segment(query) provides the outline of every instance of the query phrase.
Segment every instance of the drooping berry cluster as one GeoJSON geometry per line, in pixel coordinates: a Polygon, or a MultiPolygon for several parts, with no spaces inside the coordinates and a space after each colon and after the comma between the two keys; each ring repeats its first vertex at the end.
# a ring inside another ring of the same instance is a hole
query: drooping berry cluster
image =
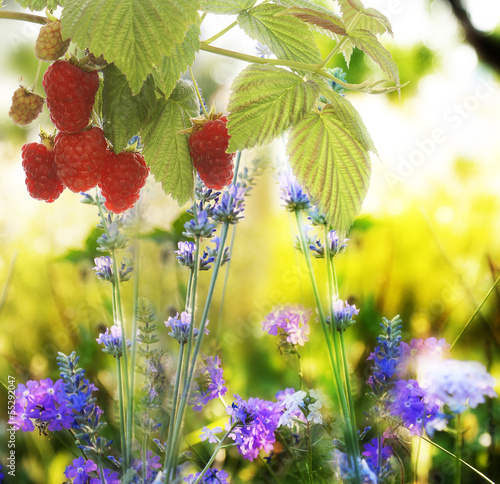
{"type": "Polygon", "coordinates": [[[233,176],[233,163],[234,153],[226,153],[229,141],[229,137],[226,125],[227,121],[226,116],[220,116],[214,115],[209,117],[209,120],[205,119],[196,119],[192,120],[193,126],[188,142],[190,147],[190,153],[195,167],[200,177],[207,187],[212,189],[219,190],[231,183],[233,176]]]}
{"type": "MultiPolygon", "coordinates": [[[[92,112],[100,82],[97,70],[88,67],[89,58],[79,61],[73,58],[57,61],[67,50],[70,40],[62,40],[60,21],[54,20],[47,23],[41,30],[35,46],[35,54],[40,60],[53,61],[46,71],[42,83],[51,120],[59,131],[55,137],[41,132],[42,143],[28,143],[22,147],[23,166],[26,176],[26,184],[31,197],[53,203],[66,187],[73,192],[84,192],[99,185],[105,199],[105,205],[109,210],[119,213],[132,207],[138,201],[140,189],[144,186],[149,170],[141,153],[128,151],[117,154],[110,150],[102,129],[91,124],[92,112]]],[[[15,92],[10,115],[15,124],[25,125],[34,120],[43,109],[43,99],[22,87],[15,92]]]]}

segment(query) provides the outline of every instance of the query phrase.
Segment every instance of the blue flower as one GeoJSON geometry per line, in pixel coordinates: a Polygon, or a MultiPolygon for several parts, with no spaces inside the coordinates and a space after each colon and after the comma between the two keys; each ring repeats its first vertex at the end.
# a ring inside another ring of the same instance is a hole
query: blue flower
{"type": "Polygon", "coordinates": [[[380,475],[381,469],[388,464],[387,462],[393,454],[393,448],[389,445],[384,445],[386,440],[382,437],[378,438],[373,438],[371,441],[364,444],[362,454],[371,469],[378,475],[380,475]]]}
{"type": "Polygon", "coordinates": [[[344,331],[355,323],[353,317],[359,313],[359,309],[356,308],[355,305],[350,305],[347,301],[345,302],[340,299],[332,302],[332,306],[334,321],[336,328],[339,332],[344,331]]]}
{"type": "Polygon", "coordinates": [[[66,467],[65,472],[65,476],[69,479],[73,479],[73,484],[83,484],[87,483],[90,477],[90,473],[97,470],[97,465],[90,459],[86,461],[82,456],[80,458],[74,459],[72,465],[66,467]]]}
{"type": "MultiPolygon", "coordinates": [[[[99,338],[96,339],[97,342],[104,345],[103,352],[108,353],[112,355],[116,358],[120,358],[123,353],[123,345],[122,328],[114,323],[110,328],[106,328],[106,333],[99,333],[99,338]]],[[[131,341],[127,339],[127,346],[131,346],[131,341]]]]}
{"type": "MultiPolygon", "coordinates": [[[[100,279],[105,281],[114,282],[114,275],[112,267],[112,258],[109,256],[100,256],[102,257],[95,258],[94,261],[96,265],[93,269],[96,271],[96,276],[100,279]]],[[[127,268],[125,263],[122,262],[119,271],[118,270],[120,282],[124,282],[130,279],[130,272],[132,271],[132,267],[127,268]]]]}
{"type": "MultiPolygon", "coordinates": [[[[223,470],[212,469],[208,469],[207,471],[199,482],[201,484],[229,484],[227,480],[229,476],[227,472],[223,470]]],[[[201,474],[201,472],[197,472],[199,473],[189,475],[183,480],[188,484],[193,484],[201,474]]]]}
{"type": "Polygon", "coordinates": [[[305,192],[300,184],[296,180],[295,176],[291,173],[281,174],[279,178],[281,193],[280,198],[284,203],[287,210],[292,212],[299,211],[304,211],[309,209],[311,205],[310,204],[309,197],[305,192]]]}
{"type": "MultiPolygon", "coordinates": [[[[166,327],[170,327],[172,331],[167,334],[175,339],[180,343],[187,343],[189,338],[189,330],[191,322],[191,313],[184,311],[180,313],[180,317],[178,312],[174,317],[169,317],[165,323],[166,327]]],[[[193,328],[193,336],[196,337],[199,331],[198,328],[193,328]]],[[[208,329],[205,329],[205,334],[208,334],[208,329]]]]}
{"type": "Polygon", "coordinates": [[[197,213],[197,221],[193,219],[189,221],[184,224],[184,230],[183,235],[187,237],[198,238],[207,238],[212,237],[214,231],[216,230],[214,224],[212,224],[208,217],[207,210],[203,210],[197,213]]]}

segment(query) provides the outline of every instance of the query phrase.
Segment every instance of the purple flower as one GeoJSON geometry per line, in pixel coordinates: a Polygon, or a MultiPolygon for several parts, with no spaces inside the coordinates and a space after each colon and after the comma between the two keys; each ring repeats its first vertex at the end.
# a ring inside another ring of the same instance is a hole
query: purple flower
{"type": "Polygon", "coordinates": [[[392,397],[392,403],[389,409],[393,415],[401,417],[404,425],[409,431],[411,435],[421,435],[424,427],[428,434],[432,437],[434,430],[441,430],[447,423],[437,404],[427,399],[424,391],[415,380],[398,380],[391,391],[392,397]]]}
{"type": "MultiPolygon", "coordinates": [[[[122,329],[119,325],[114,324],[110,328],[106,328],[106,333],[99,333],[99,338],[96,339],[97,342],[104,345],[103,352],[108,353],[112,355],[116,358],[120,358],[123,353],[122,329]]],[[[131,346],[131,341],[127,339],[127,346],[131,346]]]]}
{"type": "Polygon", "coordinates": [[[213,211],[213,220],[219,223],[224,223],[235,224],[240,221],[243,217],[242,213],[244,209],[244,204],[243,206],[246,191],[244,187],[237,183],[238,184],[231,184],[227,192],[223,194],[220,200],[215,205],[213,211]]]}
{"type": "Polygon", "coordinates": [[[216,443],[220,441],[220,439],[215,435],[217,434],[221,432],[222,432],[222,428],[218,426],[211,429],[205,426],[204,426],[200,435],[200,441],[204,441],[208,439],[209,444],[210,443],[216,443]]]}
{"type": "Polygon", "coordinates": [[[401,359],[397,375],[403,378],[414,377],[420,373],[424,367],[440,362],[444,359],[449,358],[449,353],[451,345],[447,343],[444,338],[439,340],[433,337],[425,339],[412,339],[410,344],[401,341],[401,359]]]}
{"type": "MultiPolygon", "coordinates": [[[[223,470],[212,469],[208,469],[200,481],[199,480],[200,484],[228,484],[227,478],[229,477],[228,473],[223,470]]],[[[198,473],[190,475],[183,480],[188,484],[193,484],[199,476],[200,476],[201,472],[198,473]]]]}
{"type": "MultiPolygon", "coordinates": [[[[353,459],[343,452],[336,450],[334,452],[334,459],[337,476],[340,482],[356,482],[356,472],[354,468],[354,463],[353,459]]],[[[362,484],[377,484],[378,480],[376,475],[370,467],[365,459],[358,459],[358,466],[360,473],[362,484]]]]}
{"type": "Polygon", "coordinates": [[[78,458],[73,460],[73,465],[67,466],[65,472],[65,476],[69,479],[74,479],[73,482],[75,484],[83,484],[87,483],[90,477],[89,474],[92,472],[97,470],[97,466],[91,459],[85,461],[83,457],[78,458]]]}
{"type": "Polygon", "coordinates": [[[161,468],[160,458],[158,455],[154,455],[152,451],[148,450],[146,453],[146,458],[144,463],[142,459],[133,458],[130,466],[137,470],[136,471],[140,476],[142,473],[143,464],[145,464],[146,473],[146,477],[149,481],[157,471],[155,470],[161,468]]]}
{"type": "Polygon", "coordinates": [[[26,385],[20,384],[15,392],[16,397],[15,414],[9,421],[12,426],[17,430],[30,431],[34,430],[35,424],[43,433],[47,429],[51,431],[61,430],[63,428],[71,428],[75,421],[72,409],[67,407],[66,402],[66,396],[64,392],[64,387],[62,379],[57,380],[54,384],[50,378],[39,381],[28,381],[26,385]]]}
{"type": "Polygon", "coordinates": [[[355,323],[352,317],[359,313],[359,309],[356,308],[355,305],[350,305],[347,301],[345,302],[340,299],[332,302],[332,308],[333,314],[335,321],[335,325],[338,331],[343,331],[355,323]]]}
{"type": "Polygon", "coordinates": [[[245,401],[239,396],[235,394],[235,400],[231,407],[227,407],[226,411],[230,417],[226,430],[233,429],[229,435],[235,442],[239,452],[245,459],[252,461],[258,457],[260,450],[263,450],[268,453],[272,451],[276,439],[274,433],[277,427],[282,410],[278,402],[272,402],[254,398],[245,401]]]}
{"type": "Polygon", "coordinates": [[[279,181],[281,192],[280,197],[288,211],[304,211],[309,209],[311,205],[308,196],[305,192],[300,184],[296,180],[295,176],[291,173],[286,173],[279,176],[279,181]]]}
{"type": "MultiPolygon", "coordinates": [[[[180,317],[178,312],[174,317],[169,317],[165,323],[166,327],[170,327],[172,331],[167,334],[175,339],[180,343],[187,343],[189,336],[189,330],[191,322],[191,313],[184,311],[180,313],[180,317]]],[[[199,332],[198,328],[193,328],[193,336],[196,337],[199,332]]],[[[209,330],[205,328],[205,334],[209,334],[209,330]]]]}
{"type": "Polygon", "coordinates": [[[446,405],[451,412],[455,414],[463,413],[468,407],[475,408],[480,404],[485,402],[485,396],[492,398],[498,396],[494,390],[495,378],[487,372],[486,368],[481,363],[474,361],[461,361],[449,359],[427,367],[421,379],[421,385],[425,392],[428,400],[440,405],[446,405]]]}
{"type": "Polygon", "coordinates": [[[189,404],[193,406],[193,410],[198,411],[202,410],[203,405],[205,405],[210,401],[226,394],[227,389],[224,385],[223,370],[220,366],[221,361],[218,356],[212,357],[203,356],[204,363],[198,367],[193,380],[189,404]]]}
{"type": "MultiPolygon", "coordinates": [[[[119,475],[118,472],[112,472],[112,471],[108,469],[104,469],[103,474],[104,479],[103,479],[105,484],[121,484],[121,480],[119,475]]],[[[102,481],[100,475],[100,470],[98,469],[97,468],[97,472],[99,476],[98,478],[91,478],[90,483],[91,484],[102,484],[102,481]]]]}
{"type": "Polygon", "coordinates": [[[306,309],[301,305],[292,306],[278,307],[268,314],[262,324],[263,330],[274,336],[278,335],[278,329],[282,329],[282,338],[287,342],[293,345],[298,345],[303,346],[308,340],[308,336],[310,329],[308,322],[312,314],[312,310],[306,309]]]}
{"type": "Polygon", "coordinates": [[[362,453],[371,469],[378,475],[380,474],[380,470],[388,460],[393,454],[393,448],[389,445],[384,445],[384,438],[382,437],[380,438],[374,438],[363,446],[364,449],[362,453]]]}

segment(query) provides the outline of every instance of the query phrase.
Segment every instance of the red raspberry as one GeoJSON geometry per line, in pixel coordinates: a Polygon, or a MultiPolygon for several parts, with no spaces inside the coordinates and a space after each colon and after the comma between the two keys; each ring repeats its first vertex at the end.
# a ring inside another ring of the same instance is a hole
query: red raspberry
{"type": "Polygon", "coordinates": [[[234,153],[226,153],[229,141],[229,137],[226,125],[228,119],[222,115],[219,119],[197,122],[193,126],[194,131],[188,139],[191,157],[200,177],[208,188],[219,190],[228,185],[232,182],[233,174],[233,163],[234,153]]]}
{"type": "Polygon", "coordinates": [[[65,54],[70,44],[70,39],[63,41],[61,31],[61,24],[59,20],[50,21],[41,27],[39,34],[36,41],[34,49],[36,57],[40,60],[50,62],[58,59],[65,54]]]}
{"type": "Polygon", "coordinates": [[[14,93],[12,100],[12,104],[9,113],[11,120],[16,124],[20,126],[26,126],[36,119],[43,109],[44,99],[40,96],[29,91],[23,87],[19,87],[14,93]]]}
{"type": "Polygon", "coordinates": [[[56,136],[54,151],[58,174],[61,180],[67,188],[74,192],[84,192],[96,186],[100,179],[101,168],[107,155],[107,143],[102,130],[97,127],[75,133],[69,133],[61,132],[56,136]]]}
{"type": "Polygon", "coordinates": [[[115,213],[120,213],[134,206],[136,202],[139,198],[140,190],[144,185],[149,174],[149,170],[142,155],[138,153],[130,152],[122,152],[116,155],[113,151],[109,151],[102,169],[99,186],[105,199],[105,207],[109,210],[115,213]]]}
{"type": "Polygon", "coordinates": [[[64,60],[59,60],[50,65],[43,78],[43,86],[46,94],[50,117],[57,129],[67,132],[79,132],[88,125],[94,102],[96,93],[99,87],[99,77],[97,71],[87,72],[64,60]]]}
{"type": "Polygon", "coordinates": [[[29,194],[34,198],[38,200],[43,200],[50,203],[57,199],[64,190],[64,186],[58,176],[54,158],[54,152],[50,147],[52,140],[45,140],[49,148],[44,143],[31,143],[25,144],[22,148],[22,165],[26,175],[26,183],[29,194]]]}

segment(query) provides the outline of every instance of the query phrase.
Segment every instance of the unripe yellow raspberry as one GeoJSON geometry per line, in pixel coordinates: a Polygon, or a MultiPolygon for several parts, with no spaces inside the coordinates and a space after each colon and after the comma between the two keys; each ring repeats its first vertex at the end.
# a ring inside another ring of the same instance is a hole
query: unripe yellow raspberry
{"type": "Polygon", "coordinates": [[[61,24],[59,20],[54,21],[50,21],[41,28],[38,37],[36,41],[34,50],[37,58],[41,60],[50,62],[58,59],[65,54],[70,44],[70,39],[64,40],[63,42],[61,31],[61,24]]]}

